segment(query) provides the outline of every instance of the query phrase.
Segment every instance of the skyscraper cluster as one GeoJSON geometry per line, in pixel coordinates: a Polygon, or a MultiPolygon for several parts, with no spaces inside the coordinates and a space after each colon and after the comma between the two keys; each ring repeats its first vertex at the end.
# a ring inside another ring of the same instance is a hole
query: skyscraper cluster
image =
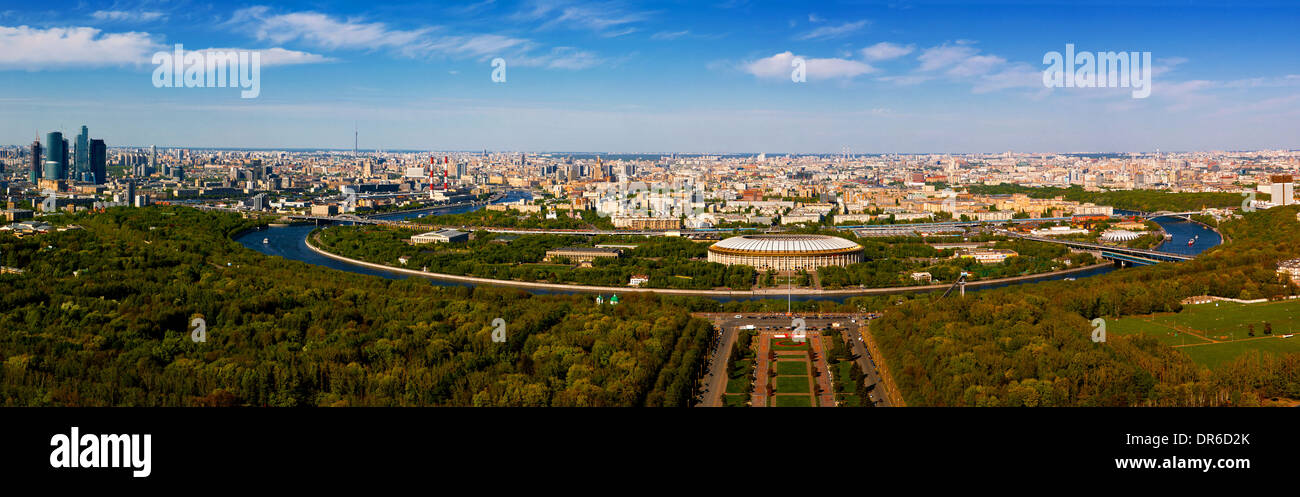
{"type": "Polygon", "coordinates": [[[74,180],[99,184],[104,184],[107,178],[106,171],[107,152],[105,142],[100,139],[90,139],[87,127],[83,125],[72,149],[73,155],[69,154],[69,142],[60,131],[53,131],[46,134],[44,147],[39,140],[32,142],[30,150],[31,159],[29,173],[29,179],[33,184],[43,180],[74,180]]]}

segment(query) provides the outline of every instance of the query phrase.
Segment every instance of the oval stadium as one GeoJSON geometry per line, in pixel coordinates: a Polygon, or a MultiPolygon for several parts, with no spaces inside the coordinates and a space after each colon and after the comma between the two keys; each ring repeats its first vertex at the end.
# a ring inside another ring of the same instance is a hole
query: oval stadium
{"type": "Polygon", "coordinates": [[[722,240],[709,247],[707,261],[730,265],[748,265],[757,269],[790,270],[806,269],[827,266],[843,266],[861,261],[863,247],[847,239],[832,236],[799,234],[765,234],[736,236],[722,240]]]}

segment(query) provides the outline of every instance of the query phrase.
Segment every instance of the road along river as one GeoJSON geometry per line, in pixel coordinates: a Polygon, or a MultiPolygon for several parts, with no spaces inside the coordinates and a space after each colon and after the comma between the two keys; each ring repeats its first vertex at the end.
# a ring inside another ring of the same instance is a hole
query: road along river
{"type": "MultiPolygon", "coordinates": [[[[245,246],[267,255],[277,256],[339,270],[394,279],[404,279],[419,272],[347,260],[341,257],[324,255],[308,246],[308,237],[316,225],[292,225],[284,227],[273,227],[245,232],[235,239],[245,246]]],[[[1222,238],[1215,231],[1197,223],[1176,218],[1158,218],[1154,220],[1173,237],[1160,246],[1157,250],[1187,254],[1196,254],[1220,243],[1222,238]],[[1188,240],[1196,240],[1191,246],[1187,245],[1188,240]]],[[[552,294],[634,292],[629,288],[569,288],[565,285],[528,285],[474,278],[456,277],[443,279],[429,278],[433,284],[448,286],[465,286],[488,285],[522,287],[533,293],[552,294]]],[[[966,290],[974,291],[1042,281],[1088,277],[1106,273],[1116,269],[1110,265],[1102,265],[1070,272],[969,283],[966,290]]],[[[794,300],[822,300],[839,301],[855,295],[932,291],[941,287],[905,287],[894,289],[871,289],[833,293],[794,293],[788,297],[794,300]]],[[[786,298],[786,294],[777,290],[758,292],[662,292],[699,295],[722,301],[786,298]]],[[[379,215],[374,217],[390,220],[403,219],[424,215],[426,211],[379,215]]],[[[440,214],[462,213],[478,209],[482,206],[460,206],[434,211],[440,214]]],[[[497,202],[507,202],[529,197],[527,193],[513,192],[497,202]]]]}

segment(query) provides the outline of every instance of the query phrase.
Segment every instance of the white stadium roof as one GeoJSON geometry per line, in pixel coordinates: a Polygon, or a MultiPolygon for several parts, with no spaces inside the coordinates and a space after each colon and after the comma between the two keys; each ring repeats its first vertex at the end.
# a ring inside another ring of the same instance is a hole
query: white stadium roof
{"type": "Polygon", "coordinates": [[[770,253],[776,254],[803,253],[820,253],[853,251],[860,250],[861,246],[847,239],[831,236],[795,234],[788,235],[780,234],[772,235],[745,235],[728,238],[714,244],[710,249],[720,249],[731,252],[741,252],[757,254],[770,253]]]}

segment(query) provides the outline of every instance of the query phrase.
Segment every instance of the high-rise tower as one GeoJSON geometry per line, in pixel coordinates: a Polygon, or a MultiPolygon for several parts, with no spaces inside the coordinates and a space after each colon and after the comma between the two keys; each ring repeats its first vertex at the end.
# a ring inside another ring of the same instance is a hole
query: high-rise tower
{"type": "Polygon", "coordinates": [[[85,175],[90,172],[90,140],[87,126],[83,125],[76,139],[75,148],[74,167],[71,175],[72,179],[83,180],[85,175]]]}
{"type": "Polygon", "coordinates": [[[41,176],[45,179],[51,179],[53,180],[62,179],[61,172],[66,159],[63,154],[66,149],[65,146],[66,140],[63,139],[61,132],[54,131],[47,133],[45,147],[46,157],[43,163],[43,171],[41,176]]]}
{"type": "Polygon", "coordinates": [[[39,140],[34,140],[30,147],[30,158],[29,181],[34,184],[38,182],[42,175],[42,163],[41,158],[42,152],[42,148],[39,140]]]}
{"type": "Polygon", "coordinates": [[[90,173],[93,174],[95,184],[104,184],[106,181],[106,145],[103,139],[94,139],[90,141],[89,154],[89,163],[90,173]]]}
{"type": "Polygon", "coordinates": [[[62,150],[60,168],[60,173],[58,179],[69,179],[69,170],[71,159],[69,152],[69,143],[67,139],[63,137],[62,142],[62,150]]]}

